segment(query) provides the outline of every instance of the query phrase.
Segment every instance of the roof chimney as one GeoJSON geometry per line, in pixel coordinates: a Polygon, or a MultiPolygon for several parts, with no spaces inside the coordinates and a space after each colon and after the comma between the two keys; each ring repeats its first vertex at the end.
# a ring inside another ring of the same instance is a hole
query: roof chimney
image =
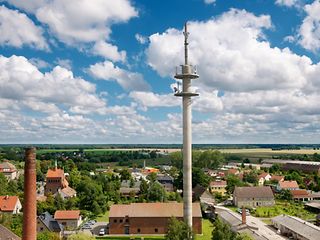
{"type": "Polygon", "coordinates": [[[245,225],[246,223],[246,210],[244,206],[242,208],[242,215],[241,213],[242,217],[242,224],[245,225]]]}
{"type": "Polygon", "coordinates": [[[22,240],[36,240],[36,157],[35,148],[25,148],[25,157],[24,180],[24,194],[23,215],[23,233],[22,240]]]}

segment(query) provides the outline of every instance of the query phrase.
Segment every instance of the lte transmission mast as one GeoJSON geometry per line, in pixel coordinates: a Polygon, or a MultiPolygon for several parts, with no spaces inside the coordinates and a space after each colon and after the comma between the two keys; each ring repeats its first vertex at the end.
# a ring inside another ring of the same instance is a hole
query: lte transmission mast
{"type": "Polygon", "coordinates": [[[188,63],[188,38],[187,23],[185,23],[184,37],[185,57],[185,61],[184,65],[181,65],[181,72],[176,69],[176,74],[174,77],[182,80],[182,91],[177,91],[175,95],[176,96],[182,97],[183,107],[183,189],[184,211],[184,219],[188,225],[192,228],[192,141],[191,118],[191,97],[199,95],[196,93],[192,93],[190,88],[191,86],[191,80],[199,77],[196,73],[195,67],[194,67],[188,63]]]}

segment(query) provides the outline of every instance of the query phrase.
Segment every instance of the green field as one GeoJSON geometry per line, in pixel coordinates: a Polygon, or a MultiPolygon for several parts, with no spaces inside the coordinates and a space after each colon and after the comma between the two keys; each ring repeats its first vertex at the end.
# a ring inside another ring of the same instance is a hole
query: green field
{"type": "Polygon", "coordinates": [[[277,201],[275,206],[269,207],[258,207],[254,213],[253,212],[253,216],[265,218],[270,218],[283,214],[294,216],[298,217],[305,220],[313,220],[316,218],[316,214],[311,212],[307,211],[302,204],[284,201],[277,201]]]}

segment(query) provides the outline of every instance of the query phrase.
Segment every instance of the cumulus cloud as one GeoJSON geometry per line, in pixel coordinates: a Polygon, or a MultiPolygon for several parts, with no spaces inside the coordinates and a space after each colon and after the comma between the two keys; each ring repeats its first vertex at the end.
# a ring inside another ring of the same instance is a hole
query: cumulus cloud
{"type": "Polygon", "coordinates": [[[143,36],[140,34],[136,33],[135,36],[136,40],[141,44],[145,44],[149,41],[148,40],[145,36],[143,36]]]}
{"type": "Polygon", "coordinates": [[[90,74],[95,78],[109,81],[111,80],[115,81],[124,89],[129,91],[130,90],[144,91],[150,89],[150,87],[146,81],[144,80],[142,75],[138,73],[128,71],[114,65],[112,62],[108,61],[104,61],[90,66],[87,71],[90,74]]]}
{"type": "Polygon", "coordinates": [[[92,52],[92,53],[96,55],[101,56],[107,59],[111,60],[115,62],[122,61],[120,62],[125,62],[126,58],[126,52],[124,51],[118,51],[118,47],[111,44],[107,43],[104,41],[98,41],[98,43],[97,41],[93,47],[92,52]]]}
{"type": "Polygon", "coordinates": [[[83,79],[74,77],[72,72],[59,66],[55,67],[51,72],[42,73],[24,57],[14,55],[8,58],[0,55],[0,84],[1,82],[0,94],[2,98],[20,101],[23,105],[28,106],[34,110],[46,112],[50,110],[54,111],[58,110],[57,105],[61,104],[67,107],[72,107],[77,106],[88,109],[88,111],[95,112],[105,108],[106,103],[96,95],[96,90],[95,85],[83,79]]]}
{"type": "Polygon", "coordinates": [[[105,39],[108,39],[111,32],[111,25],[116,23],[127,22],[131,17],[136,17],[138,13],[128,0],[111,1],[99,0],[83,0],[85,1],[71,0],[67,1],[61,0],[53,0],[36,9],[35,14],[38,20],[47,25],[52,33],[61,41],[67,44],[71,44],[80,42],[84,43],[89,42],[94,42],[105,39]]]}
{"type": "Polygon", "coordinates": [[[205,4],[212,4],[216,2],[216,0],[204,0],[205,4]]]}
{"type": "MultiPolygon", "coordinates": [[[[201,79],[193,81],[196,85],[206,89],[230,91],[248,91],[282,89],[302,88],[306,83],[306,75],[312,63],[310,59],[306,57],[297,55],[292,52],[287,48],[282,49],[275,47],[271,47],[267,40],[266,42],[263,30],[272,28],[270,17],[266,15],[256,16],[243,10],[232,9],[215,19],[211,19],[204,22],[189,22],[190,40],[190,60],[192,64],[198,65],[198,72],[201,73],[201,79]]],[[[162,76],[173,76],[172,62],[178,63],[182,62],[183,50],[183,40],[182,31],[174,29],[169,29],[162,34],[157,33],[150,36],[150,44],[146,52],[149,65],[162,76]]]]}
{"type": "Polygon", "coordinates": [[[298,6],[296,5],[300,4],[301,0],[276,0],[276,2],[275,3],[280,6],[284,6],[289,7],[298,6]]]}
{"type": "Polygon", "coordinates": [[[48,50],[48,45],[43,35],[43,31],[40,27],[35,25],[32,20],[27,17],[27,15],[16,10],[9,9],[4,6],[0,6],[0,45],[7,45],[20,48],[24,46],[28,46],[39,49],[44,50],[48,50]]]}
{"type": "Polygon", "coordinates": [[[305,5],[304,9],[306,13],[306,17],[304,19],[302,24],[299,29],[299,41],[298,41],[301,46],[306,49],[315,52],[319,50],[320,48],[320,1],[315,1],[311,4],[305,5]]]}

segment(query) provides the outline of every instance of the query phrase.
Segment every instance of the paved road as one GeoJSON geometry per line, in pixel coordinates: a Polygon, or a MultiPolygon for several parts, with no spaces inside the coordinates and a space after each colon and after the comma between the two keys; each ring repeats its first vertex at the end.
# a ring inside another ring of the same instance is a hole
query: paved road
{"type": "MultiPolygon", "coordinates": [[[[251,216],[247,216],[246,219],[247,225],[253,227],[258,228],[258,230],[256,232],[258,235],[263,236],[268,239],[271,240],[286,240],[287,238],[277,234],[275,229],[270,226],[269,226],[258,218],[251,216]]],[[[236,213],[229,209],[222,206],[215,206],[215,208],[220,209],[222,209],[231,212],[239,217],[239,219],[241,219],[241,215],[237,213],[236,213]]]]}

